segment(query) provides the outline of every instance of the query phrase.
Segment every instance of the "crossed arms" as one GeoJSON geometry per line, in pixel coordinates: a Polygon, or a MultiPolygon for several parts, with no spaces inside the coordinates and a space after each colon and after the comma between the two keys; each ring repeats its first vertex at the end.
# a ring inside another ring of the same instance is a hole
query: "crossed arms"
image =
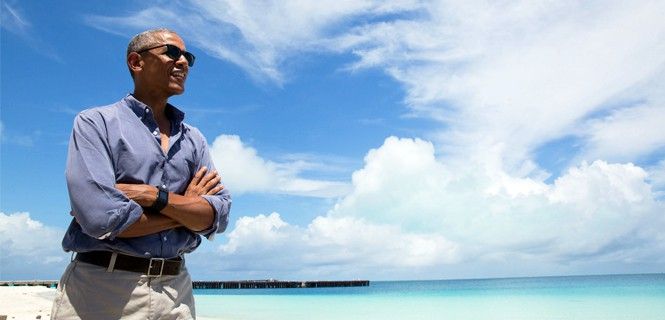
{"type": "MultiPolygon", "coordinates": [[[[169,200],[165,208],[161,210],[161,214],[152,214],[143,212],[139,219],[117,236],[121,238],[138,237],[182,226],[196,232],[207,229],[214,222],[214,210],[211,206],[201,195],[213,195],[225,188],[220,183],[220,178],[216,171],[207,172],[207,168],[203,167],[194,175],[183,196],[169,192],[169,200]]],[[[156,201],[158,190],[155,186],[143,184],[116,184],[116,188],[126,195],[129,199],[133,200],[143,207],[149,207],[156,201]]]]}

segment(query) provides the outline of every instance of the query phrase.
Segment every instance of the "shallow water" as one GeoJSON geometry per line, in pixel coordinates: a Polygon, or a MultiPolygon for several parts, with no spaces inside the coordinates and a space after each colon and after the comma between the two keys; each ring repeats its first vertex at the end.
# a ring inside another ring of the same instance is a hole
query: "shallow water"
{"type": "Polygon", "coordinates": [[[370,287],[289,289],[253,289],[195,290],[197,314],[202,317],[216,319],[240,319],[244,320],[265,319],[275,320],[296,319],[461,319],[665,319],[665,274],[625,275],[462,280],[372,282],[370,287]]]}

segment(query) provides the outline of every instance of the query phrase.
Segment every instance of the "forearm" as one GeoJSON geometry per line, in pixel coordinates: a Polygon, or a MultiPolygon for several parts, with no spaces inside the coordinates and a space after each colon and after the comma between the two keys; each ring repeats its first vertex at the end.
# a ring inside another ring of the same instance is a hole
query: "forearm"
{"type": "Polygon", "coordinates": [[[189,229],[195,232],[209,228],[213,222],[215,213],[213,208],[202,196],[184,196],[173,193],[169,193],[169,199],[165,208],[161,210],[161,214],[179,223],[189,229]]]}
{"type": "MultiPolygon", "coordinates": [[[[210,227],[214,221],[215,217],[215,211],[208,201],[196,192],[187,192],[183,196],[169,191],[167,205],[160,210],[160,214],[173,220],[192,231],[196,232],[204,230],[210,227]]],[[[142,184],[116,184],[116,187],[124,193],[129,198],[136,202],[144,208],[149,208],[154,205],[158,197],[158,189],[153,186],[142,184]]],[[[220,188],[211,189],[207,187],[202,190],[204,195],[206,191],[216,192],[222,189],[220,188]]]]}
{"type": "Polygon", "coordinates": [[[158,214],[149,214],[143,213],[139,220],[120,233],[117,237],[122,238],[127,238],[143,236],[156,233],[178,227],[183,226],[180,223],[166,216],[158,214]]]}

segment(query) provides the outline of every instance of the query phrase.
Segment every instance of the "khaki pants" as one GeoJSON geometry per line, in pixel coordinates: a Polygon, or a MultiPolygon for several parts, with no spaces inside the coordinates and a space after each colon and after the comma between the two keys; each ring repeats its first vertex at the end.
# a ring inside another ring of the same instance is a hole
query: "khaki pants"
{"type": "Polygon", "coordinates": [[[58,285],[58,290],[51,313],[51,319],[93,319],[97,320],[110,319],[195,319],[195,314],[191,279],[184,265],[180,274],[176,276],[149,277],[138,273],[119,270],[107,273],[105,268],[77,261],[72,261],[65,271],[58,285]]]}

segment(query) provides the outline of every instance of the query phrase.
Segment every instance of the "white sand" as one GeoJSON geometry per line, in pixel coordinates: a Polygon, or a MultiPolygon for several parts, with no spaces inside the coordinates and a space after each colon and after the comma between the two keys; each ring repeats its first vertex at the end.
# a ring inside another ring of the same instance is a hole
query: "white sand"
{"type": "Polygon", "coordinates": [[[17,320],[28,319],[42,319],[40,320],[50,319],[50,313],[53,300],[56,294],[56,289],[52,288],[47,288],[43,286],[0,286],[0,318],[6,315],[8,320],[13,319],[17,320]]]}
{"type": "MultiPolygon", "coordinates": [[[[56,289],[42,286],[0,286],[0,319],[5,315],[7,320],[18,320],[31,319],[50,320],[50,314],[53,300],[56,294],[56,289]]],[[[197,317],[201,320],[216,320],[219,318],[205,318],[197,317]]]]}

